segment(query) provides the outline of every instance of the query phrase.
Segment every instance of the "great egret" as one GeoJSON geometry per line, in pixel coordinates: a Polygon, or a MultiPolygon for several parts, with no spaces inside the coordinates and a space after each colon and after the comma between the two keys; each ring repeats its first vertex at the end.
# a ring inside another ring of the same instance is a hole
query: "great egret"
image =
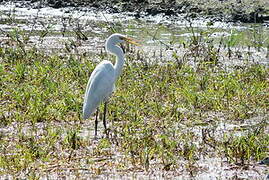
{"type": "MultiPolygon", "coordinates": [[[[127,37],[121,34],[115,34],[111,35],[106,41],[105,46],[106,51],[116,56],[117,58],[114,66],[110,61],[105,60],[98,64],[92,73],[89,79],[86,90],[84,98],[83,111],[83,118],[88,119],[95,111],[101,102],[105,102],[104,107],[104,111],[103,122],[106,133],[106,118],[105,120],[106,112],[107,100],[112,93],[115,88],[115,83],[121,72],[123,67],[124,61],[124,52],[117,44],[124,42],[130,43],[135,45],[139,45],[135,40],[127,37]]],[[[95,138],[97,135],[98,113],[96,113],[95,126],[95,138]]]]}

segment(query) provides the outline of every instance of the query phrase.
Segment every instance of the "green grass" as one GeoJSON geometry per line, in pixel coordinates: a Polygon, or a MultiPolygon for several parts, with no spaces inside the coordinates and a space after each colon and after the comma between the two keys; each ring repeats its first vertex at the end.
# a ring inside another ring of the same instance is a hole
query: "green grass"
{"type": "MultiPolygon", "coordinates": [[[[119,171],[132,168],[148,171],[158,166],[167,171],[176,170],[180,166],[179,162],[184,161],[183,167],[193,176],[196,172],[195,167],[197,161],[208,154],[212,154],[216,157],[224,157],[231,164],[250,164],[268,156],[269,136],[265,135],[268,131],[268,115],[269,83],[268,79],[269,69],[265,65],[254,64],[228,71],[212,62],[207,60],[208,57],[202,57],[197,69],[185,63],[180,64],[174,60],[161,65],[157,63],[148,63],[146,59],[138,59],[135,52],[127,55],[127,59],[122,75],[118,81],[116,90],[109,102],[108,120],[110,125],[110,139],[103,138],[93,142],[93,118],[83,122],[81,116],[83,97],[88,77],[98,62],[94,62],[92,56],[46,54],[34,48],[27,49],[24,42],[12,39],[16,46],[1,45],[0,50],[0,93],[1,103],[0,126],[2,130],[0,136],[0,174],[37,179],[47,174],[68,169],[81,178],[80,170],[90,172],[90,177],[98,176],[112,167],[119,171]],[[235,125],[237,128],[220,132],[213,130],[222,122],[235,125]],[[241,129],[240,123],[258,116],[263,117],[258,121],[254,122],[255,128],[250,125],[241,129]],[[86,129],[90,132],[89,137],[83,137],[79,134],[86,129]],[[99,166],[101,162],[106,162],[104,166],[99,166]],[[204,129],[200,134],[200,128],[204,129]],[[236,135],[239,130],[240,135],[236,135]]],[[[104,133],[99,130],[99,137],[104,133]]],[[[99,61],[104,55],[100,53],[99,61]]]]}

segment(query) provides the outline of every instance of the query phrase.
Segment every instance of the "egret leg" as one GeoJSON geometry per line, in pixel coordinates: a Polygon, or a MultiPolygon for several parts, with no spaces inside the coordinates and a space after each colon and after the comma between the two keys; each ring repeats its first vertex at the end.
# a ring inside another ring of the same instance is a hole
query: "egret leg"
{"type": "Polygon", "coordinates": [[[103,123],[106,135],[108,135],[107,132],[106,121],[106,117],[107,105],[107,101],[105,101],[104,104],[104,110],[103,114],[104,112],[103,119],[103,123]]]}
{"type": "Polygon", "coordinates": [[[99,108],[97,108],[95,120],[95,138],[97,138],[97,130],[98,120],[99,108]]]}

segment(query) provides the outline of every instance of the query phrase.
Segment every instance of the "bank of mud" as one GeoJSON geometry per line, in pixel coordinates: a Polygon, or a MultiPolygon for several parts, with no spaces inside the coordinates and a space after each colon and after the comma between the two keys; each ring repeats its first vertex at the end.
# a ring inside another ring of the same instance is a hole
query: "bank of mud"
{"type": "Polygon", "coordinates": [[[254,0],[256,1],[248,0],[199,0],[161,0],[157,1],[147,0],[136,0],[132,1],[120,0],[101,0],[97,1],[91,0],[45,0],[47,1],[32,0],[14,1],[8,0],[6,1],[0,1],[0,4],[17,3],[18,8],[19,7],[39,8],[43,7],[64,8],[69,7],[77,10],[86,11],[90,10],[95,11],[105,11],[113,13],[117,13],[128,12],[132,15],[138,18],[151,15],[152,16],[160,14],[171,17],[184,16],[188,18],[204,17],[219,21],[253,23],[269,23],[269,2],[266,0],[254,0]]]}

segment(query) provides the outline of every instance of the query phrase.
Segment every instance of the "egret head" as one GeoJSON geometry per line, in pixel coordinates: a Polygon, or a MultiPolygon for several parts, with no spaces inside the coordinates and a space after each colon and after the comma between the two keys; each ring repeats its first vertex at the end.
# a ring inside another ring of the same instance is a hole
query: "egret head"
{"type": "Polygon", "coordinates": [[[128,43],[136,45],[139,45],[137,41],[131,38],[127,37],[126,36],[121,34],[115,33],[116,34],[112,34],[106,41],[106,45],[105,46],[107,51],[112,52],[116,51],[114,50],[116,49],[113,49],[118,47],[117,44],[125,42],[128,43]]]}

